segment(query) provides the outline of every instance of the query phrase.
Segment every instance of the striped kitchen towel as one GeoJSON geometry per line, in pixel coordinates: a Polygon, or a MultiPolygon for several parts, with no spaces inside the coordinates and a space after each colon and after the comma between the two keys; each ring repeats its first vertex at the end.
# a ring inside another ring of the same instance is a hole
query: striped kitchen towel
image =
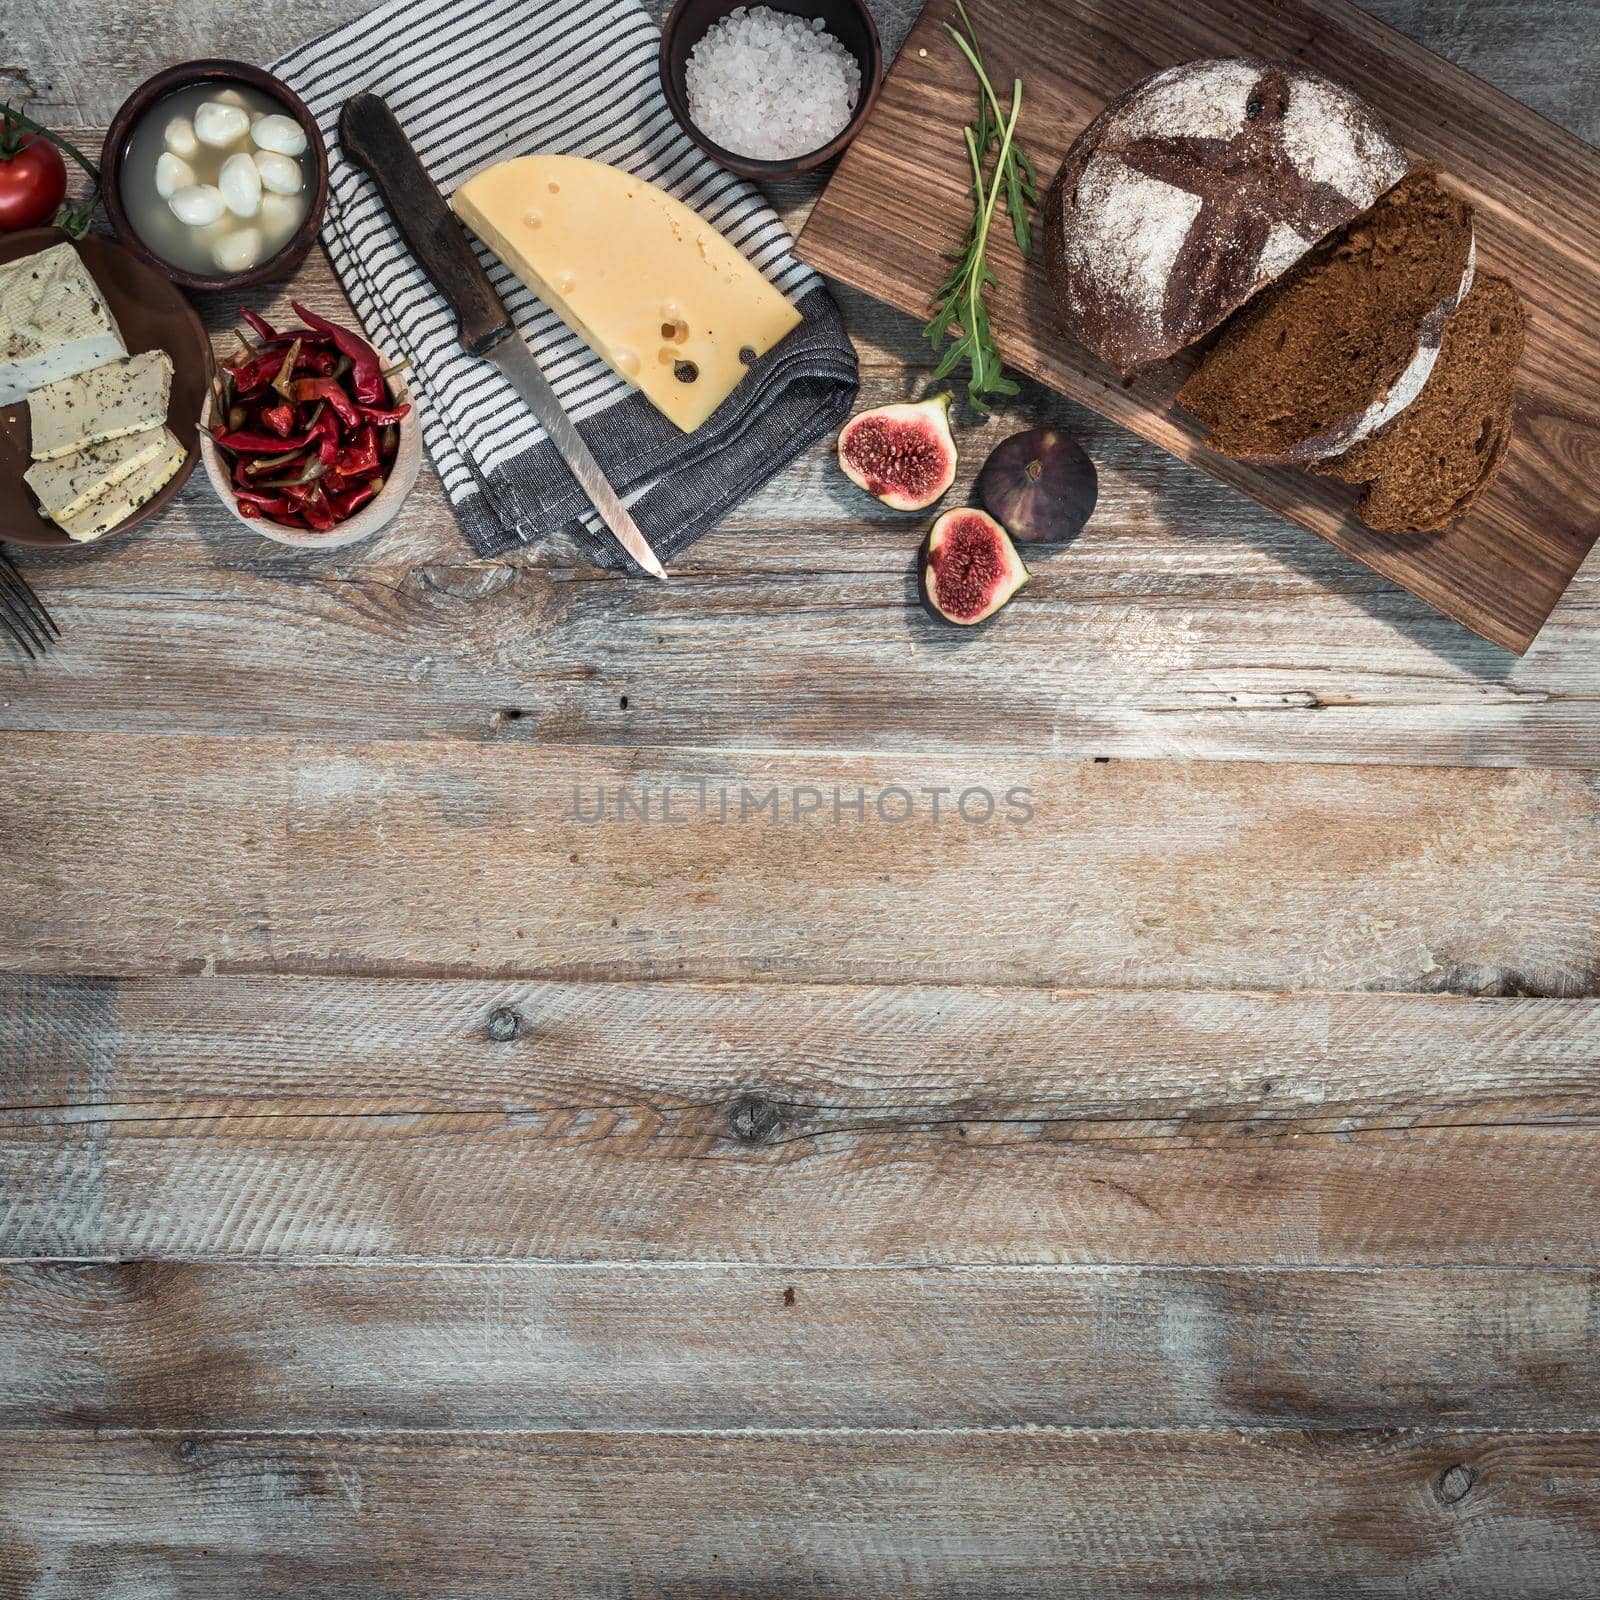
{"type": "Polygon", "coordinates": [[[371,339],[392,356],[412,358],[409,383],[419,406],[426,444],[460,522],[476,550],[487,557],[564,530],[579,551],[602,565],[632,566],[611,541],[546,436],[497,369],[460,351],[451,312],[406,251],[371,181],[340,154],[336,123],[345,100],[366,89],[385,98],[444,195],[480,169],[513,156],[541,152],[589,156],[656,183],[702,214],[737,245],[804,314],[802,326],[754,365],[732,397],[695,434],[684,435],[593,353],[481,246],[479,256],[554,388],[660,557],[670,558],[847,415],[858,384],[855,352],[821,278],[798,261],[784,225],[756,189],[699,153],[672,118],[658,80],[659,31],[634,0],[389,0],[376,9],[290,52],[272,68],[311,106],[329,146],[331,186],[323,239],[336,273],[371,339]]]}

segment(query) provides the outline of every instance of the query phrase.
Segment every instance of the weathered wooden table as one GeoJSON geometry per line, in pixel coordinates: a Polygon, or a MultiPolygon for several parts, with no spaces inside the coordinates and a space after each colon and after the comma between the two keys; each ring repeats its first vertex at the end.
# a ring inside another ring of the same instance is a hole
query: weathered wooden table
{"type": "MultiPolygon", "coordinates": [[[[1600,1580],[1600,568],[1591,563],[1526,660],[1483,645],[1307,536],[1035,390],[968,444],[968,467],[1021,418],[1053,417],[1081,435],[1102,465],[1101,515],[992,629],[957,639],[910,610],[912,529],[848,490],[818,450],[680,560],[670,586],[620,580],[549,551],[502,564],[473,561],[430,477],[388,537],[318,559],[270,545],[231,524],[198,478],[163,523],[98,550],[19,558],[67,630],[49,663],[0,675],[0,1596],[1591,1596],[1600,1580]],[[967,790],[1001,797],[989,822],[953,810],[967,790]],[[879,796],[909,790],[914,820],[884,821],[879,796]]],[[[365,1],[8,0],[0,27],[0,87],[91,139],[135,82],[180,55],[271,56],[365,1]]],[[[1600,6],[1386,0],[1385,17],[1587,137],[1600,133],[1600,6]]],[[[924,356],[911,321],[844,294],[872,403],[914,391],[924,356]]],[[[327,312],[342,301],[320,260],[296,289],[327,312]]],[[[797,222],[816,192],[780,196],[797,222]]]]}

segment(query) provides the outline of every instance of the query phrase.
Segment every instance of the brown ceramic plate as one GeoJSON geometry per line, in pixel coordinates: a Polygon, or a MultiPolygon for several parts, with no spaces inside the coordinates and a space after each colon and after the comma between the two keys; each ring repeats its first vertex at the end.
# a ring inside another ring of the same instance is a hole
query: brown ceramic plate
{"type": "MultiPolygon", "coordinates": [[[[161,513],[179,493],[198,460],[198,422],[210,382],[212,348],[201,321],[183,292],[108,236],[91,235],[75,244],[85,264],[103,294],[131,355],[158,348],[170,354],[174,367],[167,426],[188,445],[188,454],[174,477],[159,493],[94,544],[116,536],[161,513]]],[[[71,547],[76,541],[41,516],[23,478],[31,462],[28,403],[24,401],[0,409],[0,540],[35,547],[71,547]]],[[[0,236],[0,265],[50,247],[68,238],[56,228],[41,228],[0,236]]]]}

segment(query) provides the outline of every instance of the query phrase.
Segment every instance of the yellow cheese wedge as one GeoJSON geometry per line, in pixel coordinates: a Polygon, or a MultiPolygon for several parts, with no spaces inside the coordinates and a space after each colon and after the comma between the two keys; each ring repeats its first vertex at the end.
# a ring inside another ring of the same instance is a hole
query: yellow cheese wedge
{"type": "Polygon", "coordinates": [[[799,313],[714,226],[661,189],[602,163],[575,157],[535,155],[498,164],[470,178],[453,195],[453,209],[516,274],[618,373],[636,386],[685,433],[699,427],[733,391],[751,362],[768,351],[801,322],[799,313]]]}

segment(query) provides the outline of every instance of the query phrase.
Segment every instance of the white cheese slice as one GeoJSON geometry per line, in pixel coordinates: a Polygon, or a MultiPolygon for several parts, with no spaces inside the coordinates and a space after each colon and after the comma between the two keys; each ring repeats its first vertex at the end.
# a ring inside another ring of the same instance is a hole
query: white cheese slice
{"type": "Polygon", "coordinates": [[[664,415],[687,433],[701,425],[738,385],[751,361],[764,354],[800,323],[800,314],[754,265],[707,220],[655,186],[607,165],[576,157],[535,155],[504,162],[475,175],[454,192],[452,207],[521,280],[623,377],[638,387],[664,415]]]}
{"type": "Polygon", "coordinates": [[[164,442],[162,453],[126,480],[102,491],[72,516],[55,520],[77,542],[88,542],[116,528],[164,487],[176,473],[188,453],[181,441],[164,427],[159,433],[164,442]]]}
{"type": "Polygon", "coordinates": [[[74,247],[65,243],[0,267],[0,406],[15,403],[37,387],[127,356],[126,348],[102,295],[74,247]]]}
{"type": "Polygon", "coordinates": [[[23,478],[38,499],[45,514],[59,522],[71,518],[101,493],[125,481],[167,451],[168,434],[165,429],[155,429],[89,447],[54,461],[34,463],[23,478]]]}
{"type": "Polygon", "coordinates": [[[155,350],[117,361],[45,385],[29,394],[32,457],[39,462],[68,456],[78,450],[160,426],[167,418],[174,363],[164,351],[155,350]]]}

